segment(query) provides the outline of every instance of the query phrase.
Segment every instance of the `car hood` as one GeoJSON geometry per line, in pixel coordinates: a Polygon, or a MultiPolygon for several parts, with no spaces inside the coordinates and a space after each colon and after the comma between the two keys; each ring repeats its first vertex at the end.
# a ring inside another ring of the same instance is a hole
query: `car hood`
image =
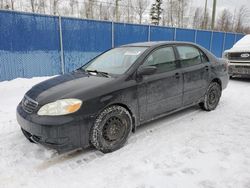
{"type": "Polygon", "coordinates": [[[242,46],[234,47],[228,50],[225,50],[224,54],[225,53],[238,53],[242,52],[242,53],[246,52],[250,52],[250,45],[246,46],[242,46]]]}
{"type": "Polygon", "coordinates": [[[65,98],[77,98],[82,99],[90,97],[94,93],[90,93],[95,89],[99,87],[105,87],[106,84],[110,83],[115,80],[115,78],[101,77],[103,76],[94,75],[90,75],[81,71],[76,71],[78,72],[74,72],[67,74],[61,75],[42,82],[32,87],[26,94],[27,96],[36,101],[40,104],[42,104],[65,98]]]}
{"type": "Polygon", "coordinates": [[[242,53],[246,52],[250,52],[250,35],[246,35],[242,38],[235,44],[234,45],[231,49],[226,50],[225,53],[244,52],[242,53]]]}

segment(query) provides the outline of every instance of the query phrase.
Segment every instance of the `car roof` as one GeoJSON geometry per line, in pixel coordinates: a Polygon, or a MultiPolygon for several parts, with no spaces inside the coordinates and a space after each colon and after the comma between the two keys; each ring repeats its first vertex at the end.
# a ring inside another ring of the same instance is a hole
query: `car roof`
{"type": "Polygon", "coordinates": [[[191,42],[177,41],[152,41],[148,42],[143,42],[127,44],[120,47],[146,47],[153,48],[164,45],[168,45],[169,43],[169,45],[173,44],[171,45],[179,44],[186,45],[184,44],[195,46],[202,50],[208,57],[211,62],[215,62],[217,61],[217,57],[210,52],[210,51],[199,45],[191,42]]]}
{"type": "Polygon", "coordinates": [[[162,45],[171,44],[188,44],[195,45],[195,44],[190,42],[174,41],[153,41],[149,42],[142,42],[134,43],[123,45],[121,46],[124,47],[150,47],[162,45]]]}

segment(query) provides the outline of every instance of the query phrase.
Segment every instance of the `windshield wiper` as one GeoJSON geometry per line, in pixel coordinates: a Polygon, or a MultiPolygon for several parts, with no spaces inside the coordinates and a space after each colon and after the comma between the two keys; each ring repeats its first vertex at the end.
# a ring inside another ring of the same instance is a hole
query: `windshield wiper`
{"type": "Polygon", "coordinates": [[[95,70],[84,70],[88,72],[93,72],[97,74],[99,74],[105,77],[110,77],[110,75],[106,72],[99,71],[95,70]]]}

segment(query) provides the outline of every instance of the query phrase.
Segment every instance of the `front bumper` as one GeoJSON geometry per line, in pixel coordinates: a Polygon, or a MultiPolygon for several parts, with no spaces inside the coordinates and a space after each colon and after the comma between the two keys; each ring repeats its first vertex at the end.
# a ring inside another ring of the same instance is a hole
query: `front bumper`
{"type": "Polygon", "coordinates": [[[250,73],[250,62],[247,62],[243,63],[230,63],[229,66],[229,74],[230,76],[237,75],[248,75],[249,77],[250,73]]]}
{"type": "Polygon", "coordinates": [[[89,134],[90,128],[93,122],[92,118],[84,118],[81,116],[58,116],[54,117],[44,116],[39,116],[35,114],[29,114],[23,110],[20,103],[17,108],[17,112],[16,114],[18,123],[24,131],[30,135],[32,140],[45,146],[51,148],[55,149],[59,152],[64,152],[79,148],[85,148],[89,146],[89,134]]]}

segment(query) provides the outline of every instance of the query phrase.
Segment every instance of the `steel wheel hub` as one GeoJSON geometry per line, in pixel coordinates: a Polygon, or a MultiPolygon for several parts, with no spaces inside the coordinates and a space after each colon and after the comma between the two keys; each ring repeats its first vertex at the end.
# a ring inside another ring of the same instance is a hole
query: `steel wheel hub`
{"type": "Polygon", "coordinates": [[[112,141],[116,141],[122,138],[125,132],[125,126],[122,122],[118,117],[110,117],[112,118],[108,119],[104,126],[103,131],[103,136],[105,140],[112,142],[112,141]]]}

